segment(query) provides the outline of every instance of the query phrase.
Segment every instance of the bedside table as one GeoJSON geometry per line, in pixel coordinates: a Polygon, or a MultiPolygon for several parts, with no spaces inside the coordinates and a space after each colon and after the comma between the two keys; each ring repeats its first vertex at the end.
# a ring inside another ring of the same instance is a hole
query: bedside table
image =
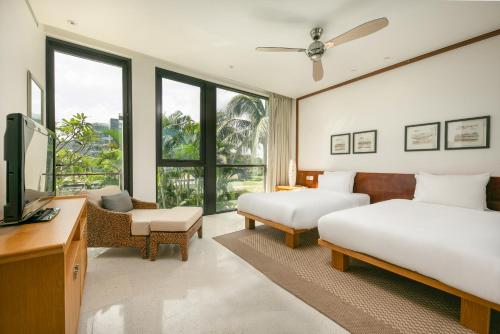
{"type": "Polygon", "coordinates": [[[291,187],[293,186],[279,185],[277,186],[275,186],[275,191],[289,191],[303,189],[307,189],[305,188],[307,187],[298,185],[291,187]]]}

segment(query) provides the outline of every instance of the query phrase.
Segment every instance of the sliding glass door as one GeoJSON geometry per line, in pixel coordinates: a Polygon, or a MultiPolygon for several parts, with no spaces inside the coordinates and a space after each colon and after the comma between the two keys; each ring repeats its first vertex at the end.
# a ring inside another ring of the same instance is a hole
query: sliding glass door
{"type": "Polygon", "coordinates": [[[48,127],[55,131],[57,136],[56,153],[56,188],[59,195],[72,194],[87,189],[101,188],[107,185],[117,185],[132,192],[130,164],[131,156],[129,149],[130,145],[130,80],[130,60],[50,38],[47,41],[47,82],[48,102],[47,115],[48,127]]]}
{"type": "Polygon", "coordinates": [[[205,81],[157,68],[156,73],[157,125],[157,200],[161,207],[169,207],[187,205],[203,206],[206,214],[234,210],[238,196],[245,192],[264,191],[266,167],[268,121],[267,110],[267,98],[234,90],[205,81]]]}

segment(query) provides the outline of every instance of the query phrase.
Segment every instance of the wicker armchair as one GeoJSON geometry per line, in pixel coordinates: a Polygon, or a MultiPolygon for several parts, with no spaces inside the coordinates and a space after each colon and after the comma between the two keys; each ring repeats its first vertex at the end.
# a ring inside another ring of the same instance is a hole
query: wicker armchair
{"type": "MultiPolygon", "coordinates": [[[[106,210],[100,206],[100,201],[95,199],[94,193],[94,200],[91,199],[92,195],[88,194],[88,240],[88,247],[130,247],[139,249],[143,258],[147,258],[147,251],[148,247],[147,240],[148,236],[144,235],[131,235],[132,221],[132,214],[125,212],[117,212],[106,210]]],[[[133,209],[157,209],[157,203],[145,202],[132,198],[133,209]]],[[[117,188],[107,187],[102,194],[109,194],[117,188]]]]}

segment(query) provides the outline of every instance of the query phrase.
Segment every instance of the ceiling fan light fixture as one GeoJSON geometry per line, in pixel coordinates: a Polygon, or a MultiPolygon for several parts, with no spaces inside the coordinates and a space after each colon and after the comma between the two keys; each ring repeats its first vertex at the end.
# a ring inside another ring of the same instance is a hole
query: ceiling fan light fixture
{"type": "MultiPolygon", "coordinates": [[[[327,49],[361,38],[376,32],[384,28],[389,24],[389,20],[384,17],[376,19],[372,20],[359,25],[350,30],[323,43],[320,39],[324,29],[318,27],[314,28],[310,31],[310,35],[313,41],[307,49],[284,47],[257,47],[256,51],[279,52],[305,52],[308,57],[313,61],[313,77],[314,81],[320,81],[323,77],[323,68],[320,60],[327,49]]],[[[386,56],[385,60],[391,59],[386,56]]]]}
{"type": "Polygon", "coordinates": [[[315,40],[315,41],[311,43],[306,51],[307,54],[310,59],[314,61],[320,60],[323,54],[324,54],[325,50],[324,44],[320,41],[319,40],[315,40]]]}

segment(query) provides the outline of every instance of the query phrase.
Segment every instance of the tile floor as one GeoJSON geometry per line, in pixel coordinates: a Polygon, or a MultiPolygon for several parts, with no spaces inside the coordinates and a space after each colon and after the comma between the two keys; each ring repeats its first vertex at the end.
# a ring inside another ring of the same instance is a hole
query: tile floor
{"type": "Polygon", "coordinates": [[[90,248],[87,275],[80,318],[79,333],[107,334],[116,333],[292,333],[348,333],[343,328],[272,282],[265,276],[234,254],[213,240],[212,237],[244,228],[244,219],[233,212],[204,217],[204,239],[194,236],[189,247],[189,262],[182,262],[177,246],[162,245],[156,262],[142,259],[138,251],[131,249],[90,248]]]}

